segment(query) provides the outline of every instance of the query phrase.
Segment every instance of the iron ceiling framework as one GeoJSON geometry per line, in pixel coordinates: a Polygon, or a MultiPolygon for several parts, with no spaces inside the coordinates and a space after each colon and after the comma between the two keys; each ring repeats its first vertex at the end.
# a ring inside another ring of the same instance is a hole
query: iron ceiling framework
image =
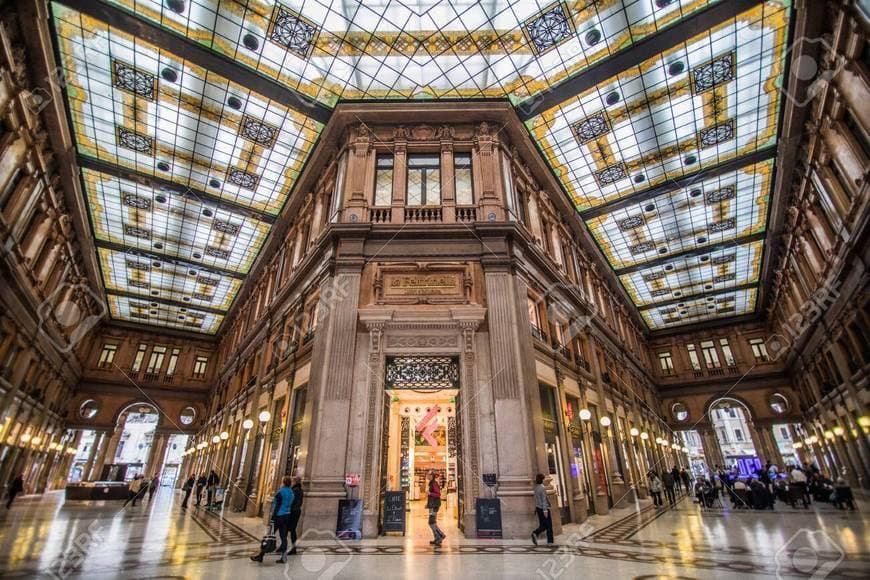
{"type": "Polygon", "coordinates": [[[331,0],[230,2],[226,0],[63,0],[51,4],[58,60],[63,70],[66,101],[110,312],[117,319],[214,334],[250,270],[334,106],[341,100],[508,98],[651,331],[755,312],[779,132],[780,100],[791,0],[645,0],[430,2],[331,0]]]}

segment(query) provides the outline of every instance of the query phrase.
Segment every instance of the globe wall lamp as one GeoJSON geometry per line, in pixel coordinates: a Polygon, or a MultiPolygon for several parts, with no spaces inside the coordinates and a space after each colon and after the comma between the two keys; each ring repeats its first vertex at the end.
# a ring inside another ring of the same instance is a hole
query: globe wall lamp
{"type": "Polygon", "coordinates": [[[640,438],[643,440],[648,440],[649,438],[649,434],[646,432],[641,432],[640,434],[640,438]]]}
{"type": "Polygon", "coordinates": [[[845,433],[845,429],[841,426],[837,426],[833,428],[833,433],[837,436],[843,436],[845,433]]]}
{"type": "Polygon", "coordinates": [[[31,443],[34,446],[38,446],[41,444],[42,440],[41,438],[37,436],[32,438],[31,443]]]}
{"type": "Polygon", "coordinates": [[[222,431],[219,436],[220,440],[227,440],[229,437],[229,433],[226,431],[222,431]]]}
{"type": "Polygon", "coordinates": [[[219,444],[221,441],[221,439],[219,435],[214,435],[212,438],[212,444],[219,444]]]}
{"type": "Polygon", "coordinates": [[[269,421],[271,417],[271,414],[266,410],[259,412],[258,419],[260,423],[265,423],[269,421]]]}
{"type": "Polygon", "coordinates": [[[793,447],[796,449],[801,449],[803,446],[803,444],[799,441],[793,443],[793,447]]]}
{"type": "Polygon", "coordinates": [[[870,416],[862,416],[857,419],[857,424],[863,428],[870,428],[870,416]]]}
{"type": "Polygon", "coordinates": [[[20,436],[20,441],[24,443],[28,443],[31,439],[32,438],[31,434],[27,433],[25,433],[20,436]]]}
{"type": "Polygon", "coordinates": [[[242,428],[247,431],[253,428],[254,422],[250,419],[245,419],[242,424],[242,428]]]}
{"type": "Polygon", "coordinates": [[[630,435],[633,437],[637,437],[640,433],[638,429],[636,428],[631,428],[630,431],[630,435]]]}
{"type": "Polygon", "coordinates": [[[604,428],[610,427],[610,426],[612,422],[610,418],[606,416],[602,416],[600,419],[600,423],[604,428]]]}
{"type": "Polygon", "coordinates": [[[830,430],[826,430],[825,432],[824,430],[824,435],[825,439],[831,440],[835,438],[835,434],[830,430]]]}
{"type": "Polygon", "coordinates": [[[578,415],[580,419],[584,421],[588,421],[590,420],[592,415],[590,410],[586,409],[583,409],[579,411],[578,415]]]}

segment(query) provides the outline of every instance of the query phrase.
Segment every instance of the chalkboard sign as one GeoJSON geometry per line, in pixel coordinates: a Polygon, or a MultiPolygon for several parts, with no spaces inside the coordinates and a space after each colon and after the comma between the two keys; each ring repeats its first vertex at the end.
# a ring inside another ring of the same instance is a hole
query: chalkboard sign
{"type": "Polygon", "coordinates": [[[363,499],[345,499],[339,501],[339,505],[337,521],[336,534],[337,538],[342,539],[361,539],[362,535],[363,499]]]}
{"type": "Polygon", "coordinates": [[[405,505],[405,491],[386,491],[384,498],[383,520],[382,525],[382,532],[401,532],[404,536],[406,521],[405,516],[406,512],[405,505]]]}
{"type": "Polygon", "coordinates": [[[477,538],[502,538],[502,525],[500,500],[496,499],[476,498],[476,516],[477,538]]]}

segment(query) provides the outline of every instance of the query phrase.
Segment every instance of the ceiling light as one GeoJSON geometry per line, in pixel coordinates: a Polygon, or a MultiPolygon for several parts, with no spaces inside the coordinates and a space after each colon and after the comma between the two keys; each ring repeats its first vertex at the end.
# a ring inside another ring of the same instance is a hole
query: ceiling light
{"type": "Polygon", "coordinates": [[[178,79],[178,74],[172,69],[167,67],[162,69],[160,74],[162,79],[167,81],[171,83],[175,83],[178,79]]]}
{"type": "Polygon", "coordinates": [[[248,50],[253,51],[257,51],[259,47],[259,42],[258,38],[254,35],[250,33],[246,33],[242,39],[243,44],[248,50]]]}

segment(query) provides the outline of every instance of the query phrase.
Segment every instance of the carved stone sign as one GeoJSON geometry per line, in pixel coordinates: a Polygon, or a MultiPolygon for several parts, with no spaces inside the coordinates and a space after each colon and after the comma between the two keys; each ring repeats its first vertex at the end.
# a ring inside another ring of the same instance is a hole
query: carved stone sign
{"type": "Polygon", "coordinates": [[[379,267],[375,283],[376,299],[378,304],[415,304],[426,303],[433,304],[462,303],[466,304],[470,302],[472,280],[466,263],[413,263],[411,264],[392,264],[379,267]]]}

